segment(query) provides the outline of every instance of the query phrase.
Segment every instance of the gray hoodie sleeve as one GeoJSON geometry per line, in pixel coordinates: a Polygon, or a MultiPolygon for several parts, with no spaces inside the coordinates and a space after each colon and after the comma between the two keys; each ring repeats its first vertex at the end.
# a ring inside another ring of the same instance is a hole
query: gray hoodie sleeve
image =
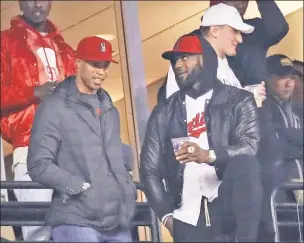
{"type": "Polygon", "coordinates": [[[59,97],[51,96],[40,104],[36,112],[32,129],[27,163],[28,171],[29,175],[33,181],[44,185],[51,188],[71,195],[80,193],[83,182],[83,179],[66,171],[58,166],[56,160],[61,143],[61,135],[59,127],[60,127],[59,123],[60,115],[57,107],[63,104],[57,104],[56,100],[59,97]]]}

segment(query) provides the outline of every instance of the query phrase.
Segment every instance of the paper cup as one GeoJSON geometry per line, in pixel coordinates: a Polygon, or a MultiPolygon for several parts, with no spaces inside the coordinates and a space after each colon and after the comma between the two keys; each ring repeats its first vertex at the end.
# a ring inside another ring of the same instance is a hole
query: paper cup
{"type": "Polygon", "coordinates": [[[176,153],[184,143],[189,141],[189,137],[181,137],[179,138],[172,138],[171,140],[173,145],[174,153],[176,153]]]}
{"type": "Polygon", "coordinates": [[[257,94],[257,88],[258,88],[260,84],[255,84],[257,85],[253,85],[245,86],[244,89],[252,93],[253,93],[257,106],[258,107],[262,107],[263,99],[258,97],[257,94]]]}

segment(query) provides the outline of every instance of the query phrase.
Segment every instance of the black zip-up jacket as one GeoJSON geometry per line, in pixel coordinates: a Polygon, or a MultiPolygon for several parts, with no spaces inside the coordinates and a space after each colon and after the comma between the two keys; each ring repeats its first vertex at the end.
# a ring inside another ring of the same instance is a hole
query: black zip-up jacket
{"type": "Polygon", "coordinates": [[[261,143],[260,150],[258,154],[258,157],[264,164],[273,162],[274,163],[278,163],[291,160],[299,159],[303,159],[303,125],[301,119],[296,116],[293,116],[299,118],[295,120],[293,125],[289,124],[287,116],[292,116],[291,101],[286,101],[287,106],[289,105],[290,109],[283,110],[283,104],[279,102],[274,98],[270,95],[268,95],[261,108],[258,108],[259,116],[259,120],[261,125],[260,129],[261,133],[261,143]],[[286,114],[287,111],[290,114],[286,114]]]}
{"type": "MultiPolygon", "coordinates": [[[[227,57],[229,65],[242,85],[243,86],[257,84],[267,80],[267,71],[266,58],[268,49],[272,46],[280,42],[289,30],[288,24],[280,10],[273,0],[256,1],[262,18],[257,18],[246,20],[244,22],[255,27],[254,31],[250,34],[242,34],[243,39],[243,43],[238,45],[236,57],[227,57]]],[[[166,80],[159,90],[158,95],[158,103],[166,99],[166,80]]],[[[200,30],[198,29],[190,33],[190,35],[200,35],[200,30]]]]}
{"type": "MultiPolygon", "coordinates": [[[[155,107],[149,119],[144,144],[142,149],[141,158],[140,174],[142,183],[145,185],[145,195],[160,219],[166,214],[171,212],[180,206],[183,183],[183,174],[184,166],[175,159],[171,138],[183,137],[187,136],[187,121],[185,101],[185,94],[180,90],[172,95],[165,103],[160,104],[155,107]]],[[[255,102],[252,94],[244,90],[224,85],[218,80],[216,80],[212,96],[209,103],[205,108],[205,120],[207,128],[209,147],[215,151],[217,158],[214,164],[219,179],[222,179],[224,170],[229,160],[238,155],[255,155],[258,147],[259,139],[259,129],[257,121],[257,111],[255,102]]]]}

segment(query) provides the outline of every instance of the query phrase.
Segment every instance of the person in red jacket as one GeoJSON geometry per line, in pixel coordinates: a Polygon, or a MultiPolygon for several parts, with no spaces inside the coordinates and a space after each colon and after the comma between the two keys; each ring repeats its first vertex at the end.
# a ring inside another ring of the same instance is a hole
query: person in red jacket
{"type": "MultiPolygon", "coordinates": [[[[30,134],[35,112],[40,101],[55,90],[56,84],[65,78],[75,73],[75,59],[73,49],[65,42],[58,29],[52,22],[47,19],[51,9],[51,5],[52,1],[19,1],[20,10],[24,13],[11,19],[11,28],[1,32],[1,135],[3,139],[13,145],[13,164],[14,180],[19,181],[29,181],[26,164],[30,134]]],[[[15,194],[18,201],[51,201],[52,190],[38,190],[28,189],[19,190],[15,189],[15,194]]],[[[28,241],[37,241],[48,240],[50,236],[50,229],[46,227],[38,227],[22,227],[23,238],[28,241]]]]}

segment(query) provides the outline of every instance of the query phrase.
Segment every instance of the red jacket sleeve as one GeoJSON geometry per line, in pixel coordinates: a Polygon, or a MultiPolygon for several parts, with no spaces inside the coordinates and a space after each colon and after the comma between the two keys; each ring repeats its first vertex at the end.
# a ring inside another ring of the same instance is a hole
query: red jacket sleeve
{"type": "Polygon", "coordinates": [[[1,114],[5,113],[6,114],[20,109],[33,103],[37,102],[37,98],[34,95],[34,87],[28,86],[17,81],[12,78],[13,77],[11,67],[11,57],[9,53],[10,47],[9,49],[8,40],[1,34],[1,114]]]}

